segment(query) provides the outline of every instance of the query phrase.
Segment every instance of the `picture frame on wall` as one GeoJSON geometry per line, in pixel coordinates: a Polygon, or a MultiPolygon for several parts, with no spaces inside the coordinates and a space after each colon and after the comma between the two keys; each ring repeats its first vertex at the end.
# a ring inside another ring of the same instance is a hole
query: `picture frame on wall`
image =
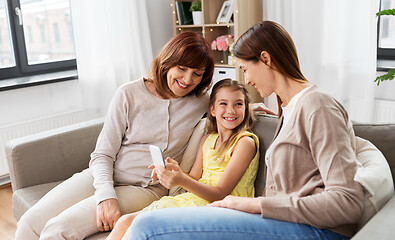
{"type": "Polygon", "coordinates": [[[233,14],[233,0],[227,0],[226,2],[225,0],[222,6],[220,11],[216,20],[217,23],[229,23],[230,20],[233,14]]]}

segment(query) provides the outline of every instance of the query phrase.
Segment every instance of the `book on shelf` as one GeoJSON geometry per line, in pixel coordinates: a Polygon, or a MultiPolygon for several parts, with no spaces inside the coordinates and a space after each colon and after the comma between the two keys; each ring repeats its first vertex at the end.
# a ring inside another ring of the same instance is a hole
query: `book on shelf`
{"type": "Polygon", "coordinates": [[[178,21],[178,25],[188,25],[193,24],[192,15],[193,14],[189,11],[191,4],[191,2],[180,1],[176,1],[176,9],[178,21]]]}

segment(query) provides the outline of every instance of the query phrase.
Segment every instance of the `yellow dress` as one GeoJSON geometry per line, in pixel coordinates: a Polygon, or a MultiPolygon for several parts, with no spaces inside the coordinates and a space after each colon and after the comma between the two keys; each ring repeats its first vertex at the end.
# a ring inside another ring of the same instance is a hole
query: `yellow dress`
{"type": "MultiPolygon", "coordinates": [[[[203,171],[202,176],[198,181],[209,185],[216,186],[229,161],[234,148],[239,139],[244,136],[251,136],[255,141],[257,149],[257,152],[246,171],[230,195],[246,197],[254,197],[255,191],[254,186],[254,182],[257,174],[259,158],[259,141],[256,135],[248,131],[244,131],[238,135],[237,139],[235,142],[226,153],[223,161],[218,165],[215,155],[217,151],[214,149],[216,141],[218,137],[218,133],[212,134],[209,135],[203,145],[203,171]]],[[[166,196],[150,204],[145,210],[151,210],[165,208],[206,206],[209,202],[189,192],[185,192],[176,196],[166,196]]]]}

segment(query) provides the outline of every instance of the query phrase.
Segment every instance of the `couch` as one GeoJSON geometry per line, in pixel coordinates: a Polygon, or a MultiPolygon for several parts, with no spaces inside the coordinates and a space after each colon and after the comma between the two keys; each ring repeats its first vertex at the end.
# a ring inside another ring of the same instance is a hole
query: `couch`
{"type": "MultiPolygon", "coordinates": [[[[7,159],[9,166],[10,176],[13,192],[13,214],[17,220],[47,192],[62,181],[68,178],[73,174],[87,168],[90,157],[103,124],[103,119],[96,119],[90,121],[16,139],[9,141],[6,146],[7,159]]],[[[388,162],[393,177],[395,173],[395,124],[370,124],[354,123],[354,129],[357,136],[368,140],[380,150],[388,162]]],[[[357,240],[386,239],[395,239],[395,229],[392,224],[395,220],[395,197],[393,197],[363,226],[353,238],[357,240]]],[[[257,195],[262,193],[264,186],[264,161],[263,156],[273,137],[277,122],[277,118],[269,115],[256,115],[257,121],[253,131],[260,137],[260,150],[261,154],[260,165],[255,185],[257,195]]],[[[199,123],[192,137],[196,139],[187,148],[184,155],[193,156],[196,150],[196,145],[201,134],[203,124],[199,123]]],[[[105,239],[108,233],[98,233],[85,239],[105,239]]],[[[180,165],[184,170],[191,167],[191,162],[186,166],[180,165]]]]}

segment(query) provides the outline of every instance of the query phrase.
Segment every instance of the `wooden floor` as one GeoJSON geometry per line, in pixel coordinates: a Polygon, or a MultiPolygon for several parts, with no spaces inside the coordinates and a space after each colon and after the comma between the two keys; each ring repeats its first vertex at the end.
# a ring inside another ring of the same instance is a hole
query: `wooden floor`
{"type": "Polygon", "coordinates": [[[0,239],[3,240],[14,240],[14,237],[16,229],[16,222],[13,216],[12,211],[12,191],[11,187],[8,183],[7,185],[1,186],[0,187],[0,239]]]}

